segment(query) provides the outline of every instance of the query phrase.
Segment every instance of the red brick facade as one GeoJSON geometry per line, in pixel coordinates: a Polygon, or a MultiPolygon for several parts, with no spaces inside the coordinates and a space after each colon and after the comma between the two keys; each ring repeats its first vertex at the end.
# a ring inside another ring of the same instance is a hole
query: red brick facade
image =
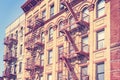
{"type": "Polygon", "coordinates": [[[111,56],[111,80],[120,80],[120,0],[110,0],[110,28],[111,38],[110,41],[111,39],[110,45],[111,43],[111,54],[110,52],[111,56]]]}

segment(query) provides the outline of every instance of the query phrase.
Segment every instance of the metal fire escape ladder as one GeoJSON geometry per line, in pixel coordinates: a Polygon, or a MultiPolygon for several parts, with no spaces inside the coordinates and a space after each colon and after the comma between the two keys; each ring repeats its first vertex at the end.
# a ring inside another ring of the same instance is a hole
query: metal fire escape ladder
{"type": "Polygon", "coordinates": [[[69,2],[65,0],[61,0],[61,4],[62,4],[67,7],[67,8],[70,12],[73,17],[74,17],[75,21],[78,21],[78,19],[71,6],[69,2]]]}
{"type": "Polygon", "coordinates": [[[61,59],[64,61],[65,65],[68,69],[71,74],[71,75],[73,79],[74,80],[79,80],[75,73],[74,69],[70,63],[69,63],[68,59],[64,56],[63,55],[61,59]]]}
{"type": "Polygon", "coordinates": [[[66,37],[67,39],[72,45],[75,51],[78,51],[78,48],[77,47],[70,34],[67,30],[63,29],[62,31],[66,37]]]}

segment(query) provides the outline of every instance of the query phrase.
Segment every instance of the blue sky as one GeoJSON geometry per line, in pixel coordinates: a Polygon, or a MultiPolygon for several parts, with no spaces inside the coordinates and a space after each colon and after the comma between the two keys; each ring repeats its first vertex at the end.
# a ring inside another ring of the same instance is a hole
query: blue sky
{"type": "Polygon", "coordinates": [[[3,43],[5,32],[5,28],[10,24],[18,17],[24,12],[22,11],[21,6],[26,0],[0,0],[0,55],[1,53],[0,58],[0,76],[2,76],[2,71],[4,70],[3,63],[3,59],[4,47],[4,43],[3,45],[4,41],[3,43]]]}

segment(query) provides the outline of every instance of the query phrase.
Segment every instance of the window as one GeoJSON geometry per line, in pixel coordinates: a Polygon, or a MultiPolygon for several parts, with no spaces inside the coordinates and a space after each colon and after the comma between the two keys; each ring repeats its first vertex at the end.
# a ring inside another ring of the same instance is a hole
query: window
{"type": "Polygon", "coordinates": [[[68,80],[73,80],[72,75],[72,73],[70,72],[68,72],[68,80]]]}
{"type": "Polygon", "coordinates": [[[87,7],[83,9],[82,14],[82,20],[88,22],[89,20],[89,12],[87,7]]]}
{"type": "Polygon", "coordinates": [[[20,48],[20,54],[22,54],[22,49],[23,45],[21,43],[20,48]]]}
{"type": "Polygon", "coordinates": [[[17,56],[17,46],[15,46],[14,49],[15,56],[17,56]]]}
{"type": "Polygon", "coordinates": [[[75,24],[72,23],[75,23],[75,20],[73,16],[70,16],[69,21],[70,29],[71,29],[75,28],[75,24]]]}
{"type": "Polygon", "coordinates": [[[47,80],[52,80],[52,74],[48,74],[47,76],[47,80]]]}
{"type": "Polygon", "coordinates": [[[40,54],[40,65],[43,66],[44,66],[44,54],[40,54]]]}
{"type": "Polygon", "coordinates": [[[87,69],[88,71],[87,66],[83,66],[85,67],[81,67],[81,80],[86,80],[86,78],[88,75],[87,69]]]}
{"type": "Polygon", "coordinates": [[[18,39],[18,32],[17,30],[15,35],[16,39],[18,39]]]}
{"type": "MultiPolygon", "coordinates": [[[[59,24],[59,29],[60,31],[64,26],[64,24],[62,20],[59,24]]],[[[62,36],[64,34],[59,31],[59,36],[62,36]]]]}
{"type": "Polygon", "coordinates": [[[86,36],[82,38],[82,51],[88,52],[88,36],[86,36]]]}
{"type": "Polygon", "coordinates": [[[96,10],[97,14],[97,18],[103,16],[105,13],[105,0],[98,0],[96,7],[97,5],[96,9],[97,7],[97,12],[96,10]]]}
{"type": "Polygon", "coordinates": [[[41,42],[44,43],[45,41],[45,37],[44,39],[45,35],[44,37],[44,32],[42,32],[41,35],[41,42]]]}
{"type": "Polygon", "coordinates": [[[69,53],[74,53],[75,52],[72,44],[70,42],[69,44],[69,53]]]}
{"type": "Polygon", "coordinates": [[[65,7],[63,4],[60,4],[60,11],[66,8],[65,7]]]}
{"type": "Polygon", "coordinates": [[[46,10],[43,10],[42,13],[42,19],[45,20],[46,18],[46,10]]]}
{"type": "Polygon", "coordinates": [[[105,39],[104,34],[104,29],[97,32],[97,48],[98,50],[104,48],[104,37],[105,39]]]}
{"type": "Polygon", "coordinates": [[[21,73],[22,69],[22,62],[20,62],[19,65],[19,73],[21,73]]]}
{"type": "Polygon", "coordinates": [[[57,80],[63,80],[62,77],[62,72],[58,72],[58,76],[57,80]]]}
{"type": "Polygon", "coordinates": [[[104,80],[104,63],[100,63],[96,65],[96,74],[97,72],[96,77],[97,79],[95,80],[104,80]]]}
{"type": "Polygon", "coordinates": [[[21,27],[21,29],[20,34],[21,32],[20,37],[23,37],[23,27],[21,27]]]}
{"type": "Polygon", "coordinates": [[[31,31],[33,26],[33,22],[32,19],[29,19],[27,22],[28,31],[31,31]]]}
{"type": "Polygon", "coordinates": [[[53,40],[53,30],[52,26],[49,30],[49,41],[52,40],[53,40]]]}
{"type": "Polygon", "coordinates": [[[52,64],[52,55],[53,51],[51,50],[49,50],[48,53],[48,64],[52,64]]]}
{"type": "Polygon", "coordinates": [[[54,5],[53,3],[50,7],[50,16],[51,18],[54,14],[54,5]]]}
{"type": "Polygon", "coordinates": [[[64,45],[58,47],[58,57],[59,59],[61,55],[62,55],[64,50],[63,46],[64,45]]]}
{"type": "Polygon", "coordinates": [[[40,75],[40,80],[43,80],[43,75],[40,75]]]}

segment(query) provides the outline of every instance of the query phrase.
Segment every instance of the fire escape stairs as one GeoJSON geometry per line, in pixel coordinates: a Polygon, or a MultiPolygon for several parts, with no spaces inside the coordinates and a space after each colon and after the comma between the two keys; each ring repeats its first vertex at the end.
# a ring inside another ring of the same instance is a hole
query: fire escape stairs
{"type": "MultiPolygon", "coordinates": [[[[87,27],[86,29],[90,27],[88,27],[90,25],[86,22],[82,20],[80,21],[79,22],[78,18],[74,12],[72,8],[72,7],[69,2],[65,0],[61,0],[61,5],[62,3],[65,7],[66,5],[66,7],[69,11],[75,20],[75,24],[77,24],[77,29],[78,27],[80,31],[85,29],[83,29],[83,28],[87,27]]],[[[71,36],[70,31],[69,31],[64,28],[64,29],[61,30],[61,31],[64,35],[68,41],[69,42],[71,43],[74,49],[76,54],[79,56],[83,56],[87,58],[89,61],[89,53],[85,52],[81,50],[82,51],[79,51],[74,41],[71,36]]],[[[69,73],[70,71],[73,79],[74,80],[79,80],[78,77],[77,77],[73,67],[72,66],[67,58],[63,55],[61,58],[62,61],[63,59],[64,64],[65,64],[69,71],[69,73]]]]}
{"type": "Polygon", "coordinates": [[[64,33],[64,34],[68,41],[72,44],[75,51],[78,51],[78,49],[71,36],[69,32],[70,31],[68,31],[64,29],[60,32],[64,33]]]}
{"type": "Polygon", "coordinates": [[[69,2],[65,0],[61,0],[61,4],[62,4],[67,7],[67,9],[72,13],[70,14],[74,17],[75,21],[78,21],[78,19],[73,10],[69,2]]]}
{"type": "Polygon", "coordinates": [[[72,76],[73,80],[79,80],[78,77],[77,77],[73,67],[72,66],[69,62],[67,58],[64,56],[62,56],[61,59],[63,60],[65,64],[72,76]]]}

